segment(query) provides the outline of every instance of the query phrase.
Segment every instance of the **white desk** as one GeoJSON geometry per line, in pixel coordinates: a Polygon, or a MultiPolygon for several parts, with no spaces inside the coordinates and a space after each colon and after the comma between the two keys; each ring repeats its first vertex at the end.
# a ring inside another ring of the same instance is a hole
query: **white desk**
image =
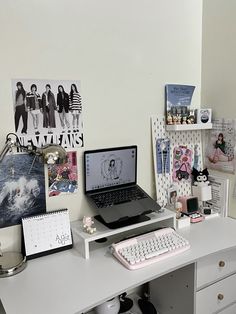
{"type": "Polygon", "coordinates": [[[26,269],[22,272],[12,277],[0,279],[0,297],[5,308],[7,314],[71,314],[84,312],[104,301],[123,292],[159,277],[174,270],[195,262],[205,256],[224,250],[236,247],[236,220],[228,218],[216,218],[179,230],[179,232],[190,241],[191,249],[182,254],[144,268],[136,271],[130,271],[123,267],[106,249],[102,248],[96,250],[92,252],[89,260],[85,259],[74,249],[39,258],[28,262],[26,269]]]}

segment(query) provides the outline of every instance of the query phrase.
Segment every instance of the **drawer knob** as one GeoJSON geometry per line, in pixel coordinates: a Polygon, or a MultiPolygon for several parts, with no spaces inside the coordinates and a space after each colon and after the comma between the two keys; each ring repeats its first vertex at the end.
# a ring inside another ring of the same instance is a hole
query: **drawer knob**
{"type": "Polygon", "coordinates": [[[224,267],[225,266],[225,262],[224,261],[220,261],[219,263],[219,267],[224,267]]]}
{"type": "Polygon", "coordinates": [[[220,293],[219,295],[218,293],[218,300],[223,300],[224,299],[224,295],[220,293]]]}

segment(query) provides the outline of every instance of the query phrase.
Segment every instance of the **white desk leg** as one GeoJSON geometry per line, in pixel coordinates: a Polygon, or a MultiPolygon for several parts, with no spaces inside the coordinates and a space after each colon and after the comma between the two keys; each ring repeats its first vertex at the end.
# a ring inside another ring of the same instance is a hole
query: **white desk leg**
{"type": "Polygon", "coordinates": [[[85,259],[89,259],[89,241],[85,240],[84,243],[84,255],[85,259]]]}

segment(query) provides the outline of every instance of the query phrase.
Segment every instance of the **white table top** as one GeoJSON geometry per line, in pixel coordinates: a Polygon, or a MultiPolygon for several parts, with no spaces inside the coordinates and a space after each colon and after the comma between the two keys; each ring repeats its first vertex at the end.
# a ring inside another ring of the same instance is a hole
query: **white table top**
{"type": "Polygon", "coordinates": [[[200,258],[221,250],[229,249],[236,246],[236,220],[229,218],[215,218],[197,224],[193,224],[189,227],[177,231],[190,241],[191,249],[179,255],[151,265],[140,270],[130,271],[124,267],[105,249],[98,249],[92,252],[89,260],[85,260],[74,248],[69,250],[29,261],[25,270],[14,276],[0,279],[0,297],[7,314],[66,314],[81,313],[112,297],[149,281],[173,270],[196,261],[200,258]]]}

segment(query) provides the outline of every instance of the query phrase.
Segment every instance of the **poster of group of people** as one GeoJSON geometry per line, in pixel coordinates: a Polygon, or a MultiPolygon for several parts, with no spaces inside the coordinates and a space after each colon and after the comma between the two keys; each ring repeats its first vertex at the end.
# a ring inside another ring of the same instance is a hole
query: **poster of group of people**
{"type": "Polygon", "coordinates": [[[23,79],[19,79],[12,79],[12,84],[13,106],[14,113],[15,131],[23,145],[27,146],[32,141],[35,146],[39,147],[49,143],[59,144],[65,148],[74,147],[83,147],[83,138],[82,99],[80,90],[81,86],[80,81],[62,80],[53,80],[23,79]]]}
{"type": "Polygon", "coordinates": [[[205,153],[205,165],[209,168],[232,173],[235,171],[235,158],[234,151],[236,142],[235,137],[236,125],[235,120],[231,119],[215,119],[213,122],[213,127],[209,134],[208,138],[206,142],[205,153]]]}

